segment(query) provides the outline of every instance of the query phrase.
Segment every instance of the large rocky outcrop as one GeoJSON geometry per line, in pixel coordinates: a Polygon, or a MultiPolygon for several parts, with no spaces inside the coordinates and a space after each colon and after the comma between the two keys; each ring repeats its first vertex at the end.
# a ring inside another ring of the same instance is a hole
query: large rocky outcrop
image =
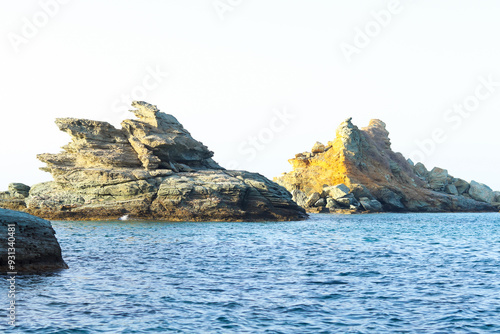
{"type": "Polygon", "coordinates": [[[138,119],[123,121],[121,130],[105,122],[70,118],[56,119],[56,125],[71,136],[73,142],[63,147],[64,151],[58,154],[42,154],[37,157],[48,165],[42,169],[53,174],[54,181],[35,185],[29,190],[29,196],[25,199],[26,211],[40,217],[55,219],[114,219],[126,214],[134,218],[160,219],[172,221],[249,221],[306,219],[305,211],[293,202],[291,194],[284,188],[258,174],[241,171],[226,171],[212,159],[213,153],[200,142],[195,140],[173,116],[162,113],[153,105],[143,102],[134,102],[132,111],[138,119]]]}
{"type": "Polygon", "coordinates": [[[25,273],[42,272],[68,268],[61,255],[61,249],[50,222],[23,212],[11,211],[13,210],[0,209],[0,272],[5,273],[12,272],[25,273]],[[12,267],[9,264],[8,260],[9,252],[14,256],[12,267]],[[9,232],[9,225],[14,225],[15,229],[10,237],[9,232]],[[14,242],[10,246],[9,242],[14,242]],[[8,248],[14,248],[14,252],[13,250],[8,248]]]}
{"type": "Polygon", "coordinates": [[[447,170],[435,167],[430,171],[421,163],[414,164],[404,158],[402,154],[393,152],[385,123],[379,120],[371,120],[367,128],[360,129],[354,125],[349,118],[338,127],[335,139],[326,145],[316,142],[311,152],[300,153],[289,161],[293,167],[293,171],[276,178],[275,181],[284,186],[292,193],[297,203],[312,212],[336,211],[341,212],[371,211],[422,212],[499,211],[498,192],[494,192],[488,187],[474,181],[470,183],[450,175],[447,170]]]}

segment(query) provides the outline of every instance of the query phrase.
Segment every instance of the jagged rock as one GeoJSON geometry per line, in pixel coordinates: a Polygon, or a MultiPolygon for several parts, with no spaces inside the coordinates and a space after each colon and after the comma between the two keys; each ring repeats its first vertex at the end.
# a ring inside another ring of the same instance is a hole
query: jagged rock
{"type": "Polygon", "coordinates": [[[343,197],[347,196],[350,192],[350,189],[344,184],[339,184],[337,185],[323,188],[323,193],[325,197],[327,196],[332,198],[336,200],[343,197]]]}
{"type": "Polygon", "coordinates": [[[221,169],[221,167],[212,160],[213,152],[209,151],[206,146],[192,138],[190,134],[177,120],[174,116],[162,113],[154,106],[145,102],[135,102],[131,105],[137,109],[132,111],[140,120],[126,120],[122,122],[122,126],[130,143],[137,153],[145,169],[169,168],[171,163],[179,163],[184,164],[192,168],[198,168],[221,169]]]}
{"type": "Polygon", "coordinates": [[[316,202],[321,198],[320,194],[317,192],[313,192],[308,198],[305,204],[306,207],[313,207],[316,202]]]}
{"type": "Polygon", "coordinates": [[[495,191],[493,192],[494,196],[494,202],[500,202],[500,191],[495,191]]]}
{"type": "Polygon", "coordinates": [[[311,151],[311,152],[315,154],[319,153],[323,153],[325,151],[325,147],[322,143],[318,142],[316,142],[313,147],[311,151]]]}
{"type": "Polygon", "coordinates": [[[478,201],[480,201],[488,203],[492,203],[494,200],[495,196],[491,188],[484,184],[475,181],[471,181],[469,190],[468,191],[469,195],[474,199],[478,201]]]}
{"type": "Polygon", "coordinates": [[[428,174],[427,179],[429,183],[431,189],[435,190],[436,191],[444,191],[444,189],[447,183],[448,173],[448,171],[444,169],[438,168],[440,167],[434,167],[428,174]]]}
{"type": "Polygon", "coordinates": [[[375,200],[372,200],[366,197],[362,197],[359,201],[361,205],[366,211],[377,212],[381,212],[382,210],[382,205],[379,201],[375,200]]]}
{"type": "Polygon", "coordinates": [[[33,216],[26,213],[3,209],[0,209],[0,272],[4,274],[8,272],[27,273],[35,273],[68,268],[62,257],[60,246],[55,236],[55,232],[52,227],[50,222],[33,216]],[[8,252],[9,224],[15,224],[15,261],[14,268],[9,268],[8,257],[8,252]]]}
{"type": "Polygon", "coordinates": [[[457,190],[460,195],[465,193],[468,192],[468,191],[470,187],[469,183],[464,180],[459,178],[455,178],[453,181],[453,185],[455,186],[457,190]]]}
{"type": "Polygon", "coordinates": [[[331,197],[345,207],[348,200],[337,200],[349,193],[358,199],[363,197],[379,201],[385,211],[440,212],[453,211],[496,211],[493,206],[467,197],[468,183],[460,179],[455,179],[443,169],[435,168],[429,172],[425,166],[419,162],[413,165],[399,153],[393,152],[385,123],[379,120],[371,120],[368,127],[360,129],[347,119],[337,128],[335,140],[327,144],[331,148],[314,156],[289,159],[294,170],[274,179],[286,188],[301,190],[307,197],[315,192],[322,193],[324,197],[331,197]],[[330,194],[330,188],[341,184],[346,187],[341,195],[330,194]],[[451,185],[455,186],[456,190],[451,185]]]}
{"type": "Polygon", "coordinates": [[[105,122],[68,118],[58,119],[56,123],[60,129],[71,136],[72,142],[64,147],[64,151],[58,154],[40,154],[39,159],[47,164],[43,169],[53,175],[55,181],[34,185],[26,201],[26,211],[41,217],[53,219],[115,219],[127,213],[132,218],[160,219],[174,221],[235,221],[298,220],[307,218],[305,211],[292,201],[292,195],[284,188],[255,173],[225,170],[212,160],[213,152],[192,137],[174,117],[160,112],[156,106],[143,102],[134,102],[132,111],[138,119],[123,121],[121,130],[105,122]]]}

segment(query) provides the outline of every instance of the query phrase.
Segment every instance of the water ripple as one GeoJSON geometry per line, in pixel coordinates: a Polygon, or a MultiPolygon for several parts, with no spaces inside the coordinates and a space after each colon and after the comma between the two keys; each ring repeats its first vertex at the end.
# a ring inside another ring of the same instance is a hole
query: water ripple
{"type": "MultiPolygon", "coordinates": [[[[500,333],[500,216],[496,214],[389,214],[348,216],[319,214],[304,222],[269,223],[175,223],[125,222],[53,222],[70,269],[59,273],[18,277],[18,326],[12,331],[0,323],[0,332],[25,333],[472,333],[500,333]]],[[[6,296],[2,295],[0,300],[5,306],[6,296]]]]}

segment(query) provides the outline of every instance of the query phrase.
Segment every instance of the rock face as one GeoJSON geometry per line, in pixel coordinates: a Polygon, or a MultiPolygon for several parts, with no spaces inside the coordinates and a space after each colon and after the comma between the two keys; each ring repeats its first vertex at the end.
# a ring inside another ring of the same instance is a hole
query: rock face
{"type": "Polygon", "coordinates": [[[110,123],[70,118],[56,119],[56,125],[71,136],[73,142],[63,147],[64,151],[58,154],[42,154],[37,157],[48,165],[41,169],[50,172],[55,181],[34,185],[29,192],[29,197],[25,198],[26,211],[40,217],[54,219],[116,219],[126,213],[133,218],[158,219],[173,221],[240,221],[297,220],[307,218],[305,211],[293,202],[291,194],[284,188],[258,174],[241,171],[226,171],[212,159],[213,153],[200,142],[195,140],[174,117],[161,112],[154,106],[145,102],[134,102],[132,111],[138,119],[122,121],[122,129],[116,129],[110,123]]]}
{"type": "Polygon", "coordinates": [[[405,159],[402,154],[393,152],[385,123],[379,120],[371,120],[367,128],[360,129],[354,125],[349,118],[338,127],[335,139],[327,144],[323,150],[317,149],[319,145],[315,143],[313,152],[301,153],[289,161],[294,170],[274,179],[293,193],[293,198],[310,212],[322,212],[326,210],[338,212],[356,212],[363,211],[378,212],[382,211],[403,212],[426,212],[499,211],[498,195],[488,187],[474,181],[470,183],[452,176],[444,169],[436,167],[430,171],[421,163],[414,163],[405,159]],[[300,201],[316,193],[320,194],[327,204],[324,208],[310,207],[310,201],[300,201]]]}
{"type": "Polygon", "coordinates": [[[5,273],[9,272],[28,273],[49,271],[68,268],[61,255],[61,249],[50,222],[30,215],[26,213],[3,209],[0,209],[0,272],[5,273]],[[13,271],[8,264],[8,254],[10,246],[8,244],[8,228],[9,224],[16,224],[14,237],[15,239],[15,266],[13,271]]]}

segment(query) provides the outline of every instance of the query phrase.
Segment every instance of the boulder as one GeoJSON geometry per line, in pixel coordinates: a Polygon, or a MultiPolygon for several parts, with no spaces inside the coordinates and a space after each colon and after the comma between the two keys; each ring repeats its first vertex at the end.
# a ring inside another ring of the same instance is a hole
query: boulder
{"type": "Polygon", "coordinates": [[[24,210],[26,207],[25,200],[29,195],[30,187],[24,184],[20,183],[11,183],[8,187],[8,191],[0,192],[0,208],[8,209],[13,210],[24,210]]]}
{"type": "Polygon", "coordinates": [[[471,181],[469,191],[468,189],[468,194],[474,199],[478,201],[489,203],[493,203],[495,196],[491,188],[484,184],[475,181],[471,181]]]}
{"type": "Polygon", "coordinates": [[[457,191],[460,195],[468,192],[470,186],[469,183],[462,179],[458,178],[454,178],[453,181],[453,185],[456,187],[457,191]]]}
{"type": "Polygon", "coordinates": [[[383,204],[384,208],[388,211],[400,211],[405,209],[405,207],[401,201],[402,197],[391,190],[387,188],[381,188],[376,195],[377,199],[383,204]]]}
{"type": "Polygon", "coordinates": [[[325,207],[327,203],[326,202],[325,198],[320,198],[314,205],[314,207],[325,207]]]}
{"type": "Polygon", "coordinates": [[[331,209],[340,209],[340,205],[333,199],[329,197],[325,200],[327,201],[326,208],[331,209]]]}
{"type": "Polygon", "coordinates": [[[17,196],[21,197],[25,198],[29,196],[30,187],[24,184],[20,183],[11,183],[10,185],[9,183],[8,189],[9,193],[14,196],[19,195],[17,196]]]}
{"type": "Polygon", "coordinates": [[[307,197],[303,191],[296,189],[295,189],[291,191],[292,196],[292,200],[298,204],[299,206],[304,207],[306,206],[307,197]]]}
{"type": "Polygon", "coordinates": [[[315,154],[322,153],[325,151],[325,145],[319,142],[316,142],[313,147],[312,146],[311,152],[315,154]]]}
{"type": "Polygon", "coordinates": [[[356,198],[355,198],[353,194],[346,194],[348,195],[338,198],[336,198],[335,201],[342,207],[349,208],[352,206],[356,207],[356,209],[360,205],[356,198]]]}
{"type": "Polygon", "coordinates": [[[68,268],[62,257],[61,248],[55,236],[55,232],[52,227],[50,222],[33,216],[26,213],[3,209],[0,209],[0,272],[5,273],[11,272],[24,273],[37,273],[68,268]],[[12,235],[15,240],[14,246],[15,252],[15,262],[14,267],[9,267],[8,256],[9,248],[12,248],[8,245],[9,231],[9,226],[15,225],[14,235],[12,235]]]}
{"type": "Polygon", "coordinates": [[[305,204],[306,207],[313,207],[316,202],[321,198],[320,194],[317,192],[313,192],[308,198],[305,204]]]}
{"type": "Polygon", "coordinates": [[[427,169],[424,164],[423,164],[419,162],[418,163],[414,165],[413,169],[416,175],[423,179],[427,178],[427,177],[429,173],[427,169]]]}
{"type": "Polygon", "coordinates": [[[495,191],[493,192],[494,196],[494,202],[500,202],[500,191],[495,191]]]}
{"type": "Polygon", "coordinates": [[[375,200],[372,200],[366,197],[362,197],[359,201],[361,205],[366,211],[375,212],[380,212],[384,209],[382,209],[382,205],[379,201],[375,200]]]}
{"type": "Polygon", "coordinates": [[[447,170],[436,167],[435,166],[428,174],[427,179],[429,183],[430,188],[436,191],[444,191],[447,183],[448,174],[447,170]]]}
{"type": "Polygon", "coordinates": [[[350,189],[344,184],[337,184],[339,185],[331,186],[323,188],[323,195],[326,197],[330,197],[336,200],[343,197],[347,196],[350,192],[350,189]]]}
{"type": "Polygon", "coordinates": [[[354,197],[359,199],[363,197],[366,197],[370,199],[374,199],[374,197],[370,191],[367,187],[361,184],[352,184],[350,188],[350,194],[351,192],[354,196],[354,197]]]}
{"type": "Polygon", "coordinates": [[[445,192],[452,195],[459,195],[458,191],[455,185],[453,184],[449,184],[445,186],[445,192]]]}

